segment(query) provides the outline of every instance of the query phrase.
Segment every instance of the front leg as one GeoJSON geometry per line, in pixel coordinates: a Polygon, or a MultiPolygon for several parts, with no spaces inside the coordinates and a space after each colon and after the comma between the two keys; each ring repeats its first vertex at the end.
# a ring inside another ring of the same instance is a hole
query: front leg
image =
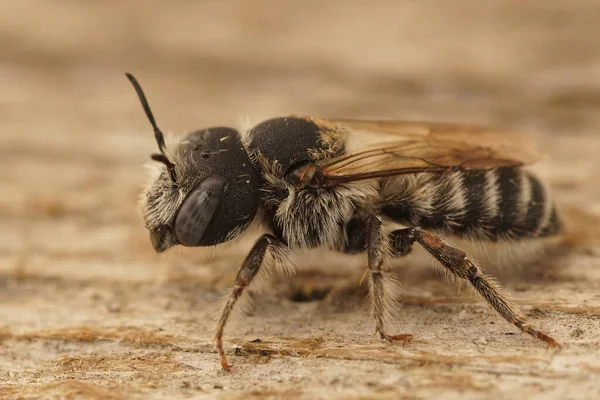
{"type": "Polygon", "coordinates": [[[392,335],[386,334],[384,330],[384,322],[390,315],[390,311],[392,311],[398,300],[399,293],[398,292],[399,288],[395,280],[383,266],[390,249],[387,235],[382,231],[382,221],[381,217],[375,216],[367,218],[366,225],[366,236],[367,244],[368,266],[370,274],[369,285],[370,295],[372,303],[372,310],[376,323],[376,331],[382,339],[389,341],[397,340],[406,342],[412,340],[412,335],[408,334],[392,335]]]}
{"type": "Polygon", "coordinates": [[[225,326],[236,302],[242,294],[244,289],[249,285],[258,272],[263,262],[267,250],[277,251],[286,249],[286,245],[274,236],[265,234],[257,241],[244,261],[235,279],[235,285],[230,294],[220,315],[217,328],[216,339],[216,345],[221,361],[221,365],[224,370],[230,370],[232,366],[227,361],[223,347],[222,339],[225,326]]]}

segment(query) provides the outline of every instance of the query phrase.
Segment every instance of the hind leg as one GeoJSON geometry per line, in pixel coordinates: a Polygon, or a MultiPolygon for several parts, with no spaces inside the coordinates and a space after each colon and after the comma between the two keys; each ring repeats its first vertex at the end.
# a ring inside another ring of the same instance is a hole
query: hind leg
{"type": "Polygon", "coordinates": [[[524,317],[517,311],[515,306],[508,300],[501,287],[493,281],[493,279],[483,273],[477,263],[463,251],[446,243],[437,235],[418,228],[408,228],[394,231],[390,233],[390,241],[396,252],[406,254],[416,241],[424,248],[439,262],[453,274],[461,279],[469,281],[480,294],[503,318],[523,331],[538,339],[543,341],[551,347],[561,347],[553,338],[528,324],[524,317]]]}

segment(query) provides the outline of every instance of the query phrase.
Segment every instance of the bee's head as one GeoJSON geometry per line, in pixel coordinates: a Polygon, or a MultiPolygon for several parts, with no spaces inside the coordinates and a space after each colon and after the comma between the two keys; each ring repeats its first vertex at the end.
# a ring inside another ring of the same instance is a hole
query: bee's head
{"type": "Polygon", "coordinates": [[[126,74],[135,88],[154,130],[160,153],[150,156],[155,161],[163,164],[142,200],[142,215],[146,227],[150,232],[151,241],[156,251],[161,252],[172,246],[179,244],[186,246],[211,246],[230,240],[242,232],[252,221],[257,211],[259,201],[258,174],[251,164],[238,132],[234,129],[222,127],[210,128],[193,132],[182,139],[172,151],[167,152],[163,135],[156,124],[145,97],[140,86],[132,75],[126,74]]]}

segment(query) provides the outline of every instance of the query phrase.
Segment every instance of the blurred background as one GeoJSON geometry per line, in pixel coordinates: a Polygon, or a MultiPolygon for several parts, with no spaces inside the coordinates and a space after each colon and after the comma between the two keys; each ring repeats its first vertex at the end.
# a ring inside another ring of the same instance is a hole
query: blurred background
{"type": "MultiPolygon", "coordinates": [[[[216,297],[214,265],[193,265],[194,280],[188,281],[194,254],[183,252],[160,260],[154,253],[138,216],[136,202],[145,178],[144,164],[156,147],[150,127],[124,71],[131,72],[141,81],[162,130],[178,133],[209,126],[238,124],[246,118],[254,121],[292,113],[344,118],[409,119],[483,124],[524,132],[539,139],[552,161],[544,170],[564,208],[576,210],[577,221],[590,224],[600,213],[600,136],[600,3],[591,0],[510,2],[504,1],[296,1],[42,1],[25,0],[0,2],[0,263],[0,307],[6,347],[0,362],[9,372],[3,384],[14,392],[36,390],[28,386],[62,381],[57,376],[88,380],[94,370],[68,369],[57,360],[60,354],[80,351],[79,347],[48,348],[43,331],[68,341],[82,327],[110,328],[165,329],[205,342],[207,366],[214,362],[210,341],[212,324],[201,320],[216,297]],[[41,364],[48,373],[33,377],[25,371],[41,364]],[[42,341],[26,348],[21,335],[28,334],[42,341]]],[[[162,381],[157,387],[174,397],[177,391],[162,381]]],[[[364,332],[372,332],[367,316],[361,314],[364,332]]],[[[95,337],[125,338],[95,331],[95,337]]],[[[114,376],[99,378],[104,388],[114,376]]],[[[275,336],[279,328],[259,332],[275,336]]],[[[587,256],[599,254],[590,245],[587,256]]],[[[213,379],[224,379],[211,369],[213,379]]]]}

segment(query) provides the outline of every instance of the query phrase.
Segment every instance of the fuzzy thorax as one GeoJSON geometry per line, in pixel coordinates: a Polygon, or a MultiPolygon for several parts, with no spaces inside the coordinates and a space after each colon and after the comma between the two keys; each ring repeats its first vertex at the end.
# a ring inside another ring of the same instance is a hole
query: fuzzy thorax
{"type": "Polygon", "coordinates": [[[335,187],[314,189],[310,188],[297,189],[288,184],[276,174],[266,172],[264,176],[266,182],[261,189],[261,195],[264,206],[272,216],[274,225],[280,229],[284,239],[291,249],[323,247],[335,250],[342,250],[347,243],[346,224],[358,210],[368,209],[374,202],[378,195],[376,182],[365,183],[365,182],[340,185],[335,187]]]}

